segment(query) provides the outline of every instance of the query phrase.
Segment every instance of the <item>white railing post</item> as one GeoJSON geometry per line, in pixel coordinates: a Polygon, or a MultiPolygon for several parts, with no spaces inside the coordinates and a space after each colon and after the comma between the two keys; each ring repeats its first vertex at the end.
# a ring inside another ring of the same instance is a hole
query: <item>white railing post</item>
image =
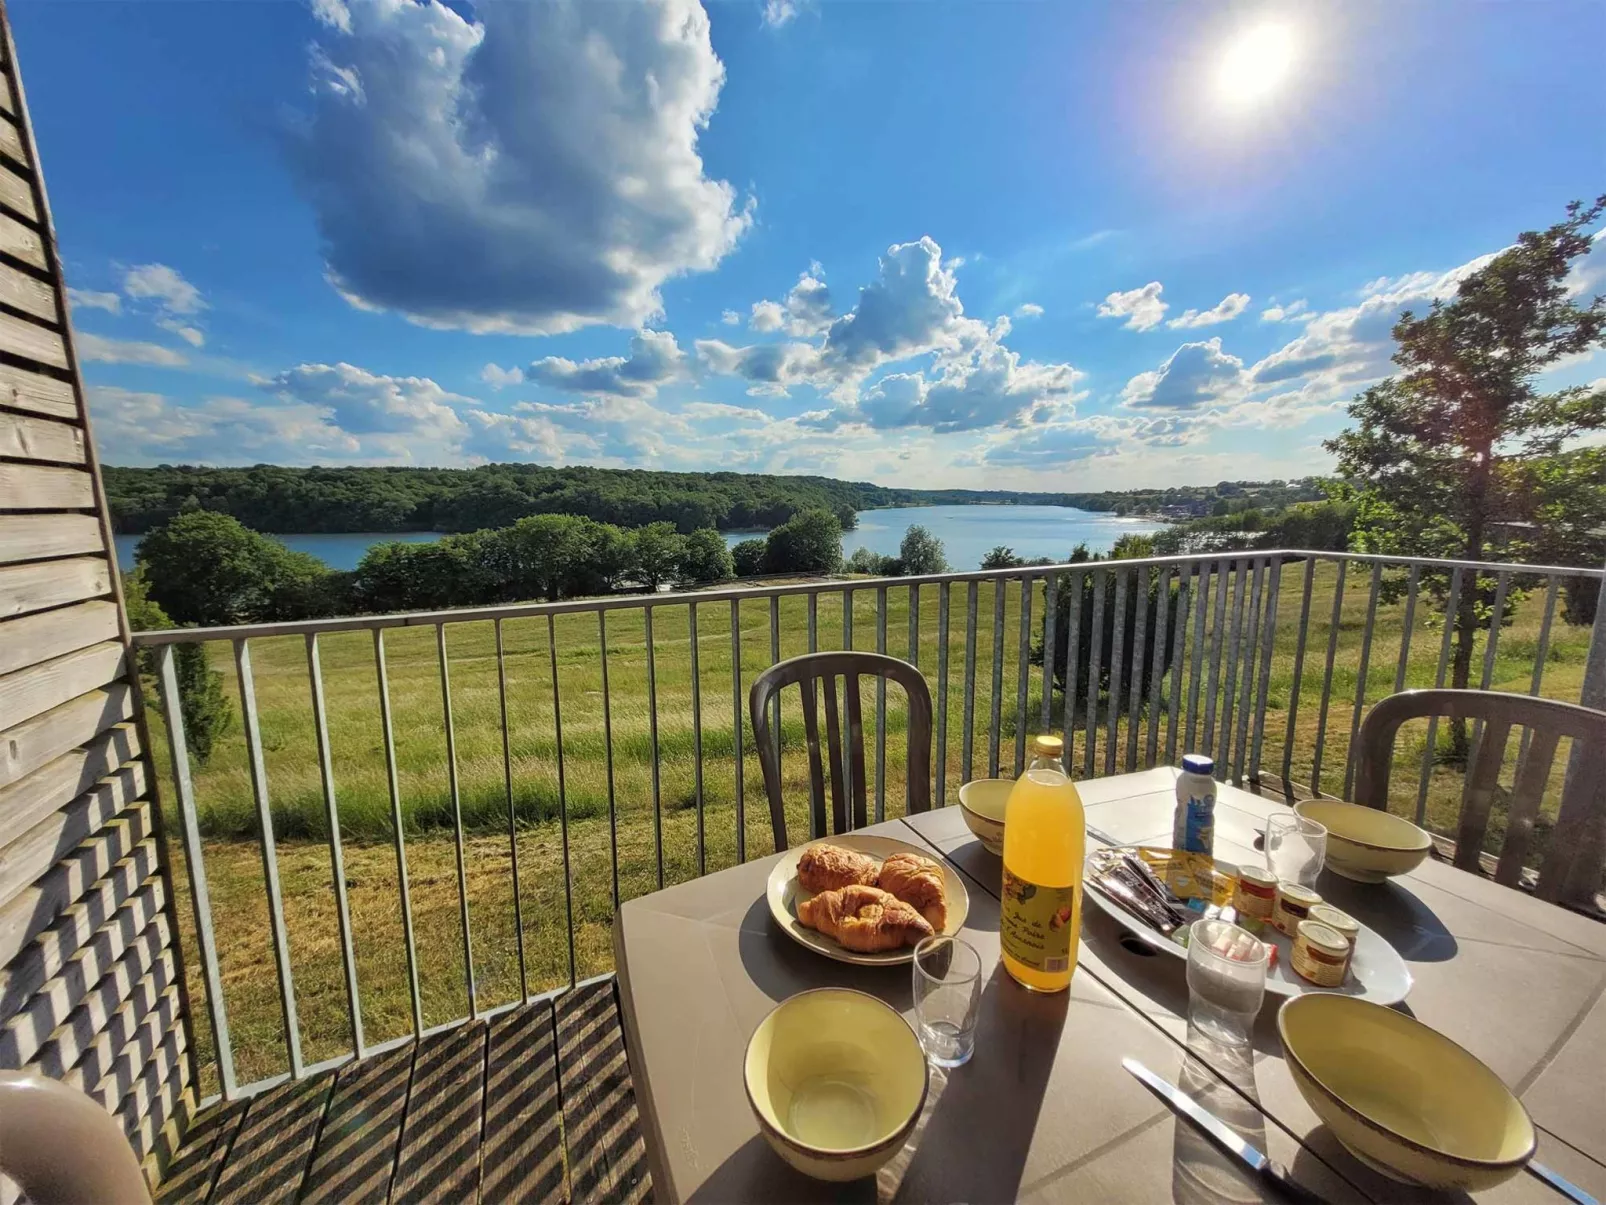
{"type": "MultiPolygon", "coordinates": [[[[1606,878],[1606,787],[1599,772],[1606,753],[1582,748],[1580,742],[1573,743],[1558,813],[1558,824],[1551,837],[1557,848],[1571,848],[1574,852],[1568,864],[1551,879],[1539,882],[1539,893],[1543,898],[1592,908],[1606,878]]],[[[1606,575],[1600,581],[1579,703],[1597,710],[1606,710],[1606,625],[1602,621],[1606,605],[1606,575]]]]}

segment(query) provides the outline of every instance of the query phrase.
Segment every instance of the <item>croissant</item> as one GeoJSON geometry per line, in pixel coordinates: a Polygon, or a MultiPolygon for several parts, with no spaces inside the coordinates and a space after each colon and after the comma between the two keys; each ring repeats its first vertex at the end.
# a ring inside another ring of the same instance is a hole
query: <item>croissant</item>
{"type": "Polygon", "coordinates": [[[881,865],[872,857],[854,850],[827,843],[820,843],[809,847],[802,852],[797,865],[797,876],[799,884],[803,889],[812,893],[835,890],[854,885],[875,885],[881,865]]]}
{"type": "Polygon", "coordinates": [[[839,890],[826,891],[799,903],[798,914],[801,923],[832,938],[848,950],[865,953],[877,953],[914,945],[933,933],[932,927],[912,907],[880,889],[864,885],[852,885],[839,890]]]}
{"type": "Polygon", "coordinates": [[[935,861],[913,853],[899,852],[888,857],[882,866],[877,886],[917,910],[937,933],[944,932],[947,922],[947,906],[944,890],[944,878],[940,867],[935,861]]]}

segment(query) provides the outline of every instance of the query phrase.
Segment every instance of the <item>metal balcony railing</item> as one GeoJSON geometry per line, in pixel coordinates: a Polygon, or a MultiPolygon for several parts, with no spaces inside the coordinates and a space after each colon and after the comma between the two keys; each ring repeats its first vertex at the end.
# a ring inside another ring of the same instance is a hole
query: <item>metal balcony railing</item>
{"type": "MultiPolygon", "coordinates": [[[[1560,605],[1565,592],[1593,601],[1602,570],[1290,551],[1256,551],[883,579],[855,579],[137,634],[136,645],[154,654],[160,720],[169,735],[163,804],[175,818],[195,926],[185,937],[213,1033],[196,1036],[225,1098],[321,1070],[609,969],[608,921],[621,899],[771,851],[769,824],[743,696],[753,676],[777,659],[823,648],[873,648],[914,662],[931,682],[935,710],[934,799],[940,807],[972,776],[1021,773],[1029,730],[1063,732],[1069,771],[1083,777],[1175,762],[1185,750],[1213,754],[1223,780],[1345,797],[1356,775],[1350,752],[1367,703],[1408,687],[1451,681],[1457,614],[1506,617],[1476,633],[1470,685],[1579,699],[1596,629],[1560,605]],[[173,647],[204,642],[238,698],[238,722],[204,767],[191,764],[173,647]]],[[[1459,798],[1452,735],[1435,725],[1400,741],[1391,808],[1451,833],[1459,798]]],[[[902,700],[873,685],[872,801],[876,821],[903,809],[902,700]]],[[[801,718],[776,715],[782,747],[801,746],[801,718]]],[[[1552,816],[1565,769],[1559,767],[1547,801],[1552,816]]],[[[798,791],[797,821],[806,832],[806,791],[798,791]]]]}

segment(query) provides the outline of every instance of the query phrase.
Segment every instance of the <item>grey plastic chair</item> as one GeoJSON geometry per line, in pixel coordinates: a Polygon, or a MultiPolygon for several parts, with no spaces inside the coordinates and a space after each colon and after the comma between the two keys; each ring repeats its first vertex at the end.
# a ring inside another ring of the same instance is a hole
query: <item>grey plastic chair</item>
{"type": "Polygon", "coordinates": [[[1601,863],[1598,850],[1606,841],[1606,713],[1564,702],[1511,693],[1475,690],[1433,689],[1400,693],[1381,700],[1368,713],[1359,731],[1355,803],[1386,809],[1394,743],[1400,725],[1408,719],[1435,716],[1482,721],[1484,728],[1473,752],[1457,834],[1455,866],[1477,872],[1495,791],[1512,727],[1528,728],[1531,736],[1525,754],[1520,755],[1508,808],[1506,835],[1493,877],[1504,886],[1518,885],[1539,808],[1561,738],[1571,738],[1585,761],[1562,800],[1537,887],[1541,898],[1587,903],[1601,885],[1584,881],[1601,863]]]}
{"type": "Polygon", "coordinates": [[[0,1171],[14,1180],[33,1205],[77,1205],[86,1201],[104,1205],[151,1205],[143,1172],[117,1120],[88,1096],[63,1083],[31,1072],[0,1071],[0,1171]]]}
{"type": "Polygon", "coordinates": [[[931,801],[931,765],[932,702],[926,680],[915,666],[893,657],[870,652],[836,651],[809,654],[780,662],[761,673],[751,686],[749,697],[751,720],[769,802],[776,853],[788,848],[780,760],[771,725],[771,703],[787,685],[800,684],[810,776],[810,839],[828,835],[825,801],[825,772],[821,753],[817,693],[823,687],[826,718],[826,746],[830,775],[831,815],[835,833],[849,831],[848,799],[852,807],[852,828],[867,824],[866,781],[860,683],[862,678],[884,679],[902,686],[908,698],[908,756],[909,812],[928,811],[931,801]],[[838,679],[842,679],[845,722],[838,719],[838,679]]]}

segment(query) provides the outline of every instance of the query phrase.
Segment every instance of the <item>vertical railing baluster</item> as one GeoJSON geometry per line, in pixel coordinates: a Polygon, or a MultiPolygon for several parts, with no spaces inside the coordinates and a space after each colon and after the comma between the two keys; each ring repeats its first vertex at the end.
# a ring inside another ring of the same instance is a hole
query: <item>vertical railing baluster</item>
{"type": "Polygon", "coordinates": [[[1255,700],[1248,775],[1252,782],[1259,783],[1265,723],[1274,653],[1282,560],[1280,556],[1269,557],[1267,572],[1267,583],[1258,680],[1255,700]]]}
{"type": "Polygon", "coordinates": [[[1420,567],[1413,563],[1408,570],[1406,589],[1406,601],[1402,624],[1402,633],[1393,691],[1398,694],[1405,689],[1409,664],[1410,651],[1413,637],[1420,567]]]}
{"type": "MultiPolygon", "coordinates": [[[[918,668],[920,624],[919,615],[919,605],[920,587],[916,584],[911,584],[908,589],[908,659],[910,664],[918,668]]],[[[909,814],[912,795],[911,777],[906,771],[904,797],[905,815],[909,814]]],[[[908,710],[906,701],[905,747],[907,760],[908,739],[909,735],[907,718],[908,710]]]]}
{"type": "MultiPolygon", "coordinates": [[[[1486,642],[1479,689],[1487,691],[1491,688],[1499,636],[1502,627],[1505,604],[1508,593],[1510,578],[1509,573],[1501,572],[1496,575],[1496,590],[1486,642]]],[[[1468,753],[1468,766],[1474,766],[1484,730],[1484,724],[1480,720],[1473,723],[1468,753]]],[[[1465,782],[1470,785],[1470,774],[1465,782]]]]}
{"type": "Polygon", "coordinates": [[[967,585],[965,672],[963,698],[963,726],[962,749],[964,770],[961,783],[972,780],[974,761],[974,691],[975,687],[978,587],[976,581],[969,581],[967,585]]]}
{"type": "MultiPolygon", "coordinates": [[[[337,799],[333,777],[324,688],[321,673],[317,633],[308,633],[305,638],[317,751],[329,833],[332,877],[337,909],[337,921],[346,985],[353,1054],[360,1059],[365,1051],[356,965],[340,834],[337,799]]],[[[448,725],[447,730],[449,759],[452,748],[448,697],[447,702],[448,725]]],[[[465,950],[467,935],[466,893],[464,899],[465,950]]],[[[454,767],[452,792],[455,812],[456,792],[454,767]]],[[[444,643],[442,645],[443,686],[445,682],[444,643]]],[[[470,1001],[472,1009],[472,974],[470,970],[470,1001]]],[[[459,826],[459,852],[461,848],[461,830],[459,826]]]]}
{"type": "Polygon", "coordinates": [[[1040,704],[1040,730],[1048,733],[1051,720],[1053,685],[1053,672],[1056,655],[1056,635],[1058,600],[1057,594],[1059,574],[1049,574],[1045,580],[1042,671],[1041,679],[1042,689],[1040,704]]]}
{"type": "Polygon", "coordinates": [[[697,604],[694,600],[688,606],[692,711],[694,754],[694,793],[696,805],[696,845],[699,877],[706,873],[706,841],[704,799],[703,755],[699,658],[699,643],[697,617],[697,604]]]}
{"type": "Polygon", "coordinates": [[[1090,620],[1090,651],[1086,695],[1084,773],[1085,777],[1093,777],[1095,765],[1101,661],[1102,657],[1104,605],[1107,580],[1111,571],[1106,565],[1095,568],[1093,608],[1090,620]]]}
{"type": "Polygon", "coordinates": [[[1084,569],[1072,568],[1067,582],[1068,598],[1066,642],[1062,696],[1064,757],[1064,769],[1068,776],[1074,769],[1075,704],[1079,689],[1079,663],[1082,603],[1086,573],[1084,569]]]}
{"type": "Polygon", "coordinates": [[[1164,709],[1165,698],[1162,686],[1165,670],[1165,652],[1168,640],[1172,568],[1156,566],[1153,571],[1153,604],[1156,609],[1154,638],[1151,650],[1151,661],[1146,696],[1146,721],[1145,766],[1150,769],[1157,763],[1161,714],[1164,709]]]}
{"type": "Polygon", "coordinates": [[[499,713],[501,728],[505,792],[506,796],[510,860],[517,954],[519,967],[521,1001],[528,1003],[529,993],[522,918],[522,906],[519,869],[515,802],[514,798],[508,711],[505,655],[502,620],[497,618],[493,623],[498,679],[499,713]]]}
{"type": "Polygon", "coordinates": [[[1018,778],[1024,771],[1027,731],[1029,724],[1027,717],[1030,657],[1030,631],[1034,582],[1030,577],[1022,577],[1017,660],[1017,689],[1015,727],[1014,777],[1018,778]]]}
{"type": "Polygon", "coordinates": [[[1000,577],[993,581],[994,605],[989,726],[989,776],[998,777],[1000,761],[1001,711],[1003,680],[1005,591],[1004,579],[1000,577]]]}
{"type": "Polygon", "coordinates": [[[1202,731],[1203,753],[1216,757],[1215,721],[1226,635],[1227,611],[1227,598],[1233,571],[1233,563],[1217,561],[1216,590],[1209,644],[1209,668],[1202,731]]]}
{"type": "Polygon", "coordinates": [[[1150,596],[1154,571],[1148,566],[1135,566],[1132,573],[1136,605],[1134,615],[1133,652],[1129,674],[1130,682],[1127,727],[1125,770],[1130,773],[1136,769],[1140,727],[1140,713],[1145,694],[1144,657],[1147,650],[1147,633],[1150,596]]]}
{"type": "MultiPolygon", "coordinates": [[[[570,982],[572,988],[577,982],[570,846],[570,839],[567,818],[565,764],[561,717],[561,699],[554,615],[547,613],[549,657],[551,677],[561,842],[565,893],[565,909],[570,982]]],[[[649,685],[651,690],[651,633],[649,608],[648,613],[649,685]]],[[[657,748],[654,740],[654,762],[656,768],[657,748]]],[[[662,881],[662,866],[660,845],[660,886],[662,881]]]]}
{"type": "Polygon", "coordinates": [[[1320,775],[1325,745],[1326,730],[1330,703],[1332,681],[1339,635],[1342,624],[1342,605],[1348,561],[1340,555],[1337,559],[1337,572],[1329,628],[1321,697],[1312,766],[1310,788],[1314,796],[1321,797],[1320,775]]]}
{"type": "Polygon", "coordinates": [[[812,591],[807,595],[806,612],[807,638],[807,651],[812,654],[818,651],[818,593],[812,591]]]}
{"type": "Polygon", "coordinates": [[[1129,574],[1118,565],[1112,569],[1116,584],[1113,605],[1114,611],[1109,686],[1106,694],[1107,704],[1107,728],[1105,748],[1105,775],[1113,775],[1117,768],[1119,722],[1122,709],[1122,676],[1125,650],[1126,608],[1129,574]]]}
{"type": "Polygon", "coordinates": [[[1200,574],[1200,564],[1194,563],[1180,568],[1178,572],[1176,620],[1172,638],[1173,642],[1167,722],[1166,764],[1177,765],[1180,709],[1187,642],[1188,621],[1200,574]]]}
{"type": "MultiPolygon", "coordinates": [[[[877,743],[875,821],[882,822],[885,818],[886,740],[886,680],[884,676],[876,675],[876,739],[877,743]]],[[[887,587],[883,585],[877,588],[877,653],[885,655],[887,651],[886,637],[887,619],[887,587]]]]}
{"type": "Polygon", "coordinates": [[[739,600],[733,598],[730,603],[730,628],[732,669],[733,749],[737,862],[742,865],[745,861],[744,753],[743,748],[744,727],[741,678],[740,617],[739,600]]]}
{"type": "MultiPolygon", "coordinates": [[[[771,595],[768,602],[768,612],[770,647],[770,660],[771,666],[780,662],[780,633],[779,596],[771,595]]],[[[781,754],[781,692],[776,691],[771,703],[772,748],[773,754],[778,764],[781,754]]]]}
{"type": "Polygon", "coordinates": [[[1234,785],[1242,787],[1245,776],[1255,672],[1259,650],[1260,614],[1267,563],[1258,559],[1253,562],[1249,601],[1246,620],[1247,629],[1244,635],[1241,684],[1237,710],[1237,733],[1229,747],[1232,760],[1234,785]]]}
{"type": "Polygon", "coordinates": [[[842,633],[842,649],[851,650],[854,646],[854,612],[853,597],[854,591],[850,588],[843,590],[842,633]]]}
{"type": "MultiPolygon", "coordinates": [[[[469,989],[469,1017],[480,1017],[479,986],[474,981],[474,940],[469,933],[469,873],[463,851],[463,796],[458,788],[458,730],[451,717],[451,668],[446,656],[446,624],[438,622],[435,626],[435,651],[440,659],[440,710],[446,735],[446,782],[451,798],[451,833],[458,858],[458,916],[463,925],[463,974],[469,989]]],[[[340,913],[345,914],[345,871],[336,865],[336,897],[340,902],[340,913]]],[[[323,682],[314,669],[313,713],[321,712],[323,682]]],[[[318,659],[317,635],[307,635],[307,660],[314,668],[318,659]]],[[[329,816],[334,819],[334,782],[330,781],[324,792],[329,798],[329,816]]],[[[326,752],[327,741],[321,741],[320,755],[326,752]]],[[[352,969],[353,984],[358,974],[352,969]]]]}
{"type": "MultiPolygon", "coordinates": [[[[1452,569],[1444,616],[1444,629],[1434,683],[1435,688],[1443,688],[1449,662],[1463,579],[1461,567],[1452,569]]],[[[1436,755],[1437,716],[1429,716],[1414,822],[1420,826],[1425,818],[1427,796],[1436,755]]],[[[1474,590],[1476,590],[1476,574],[1474,573],[1474,590]]]]}
{"type": "Polygon", "coordinates": [[[413,916],[411,906],[409,877],[405,852],[403,822],[384,641],[384,628],[375,628],[373,633],[382,735],[386,762],[387,785],[391,812],[407,966],[411,1012],[415,1040],[422,1038],[423,1021],[413,916]]]}
{"type": "Polygon", "coordinates": [[[1290,689],[1285,739],[1281,769],[1282,786],[1286,795],[1293,796],[1292,763],[1296,732],[1296,722],[1301,695],[1303,671],[1316,566],[1316,558],[1306,558],[1303,569],[1303,582],[1300,615],[1290,689]]]}
{"type": "MultiPolygon", "coordinates": [[[[1536,649],[1535,663],[1530,684],[1530,695],[1536,697],[1540,695],[1545,667],[1548,655],[1552,626],[1557,601],[1559,582],[1555,574],[1547,575],[1546,601],[1536,649]]],[[[1533,729],[1524,726],[1522,733],[1518,760],[1519,764],[1526,759],[1533,729]]]]}
{"type": "MultiPolygon", "coordinates": [[[[1190,665],[1184,753],[1199,751],[1196,733],[1199,717],[1199,703],[1205,678],[1205,637],[1210,607],[1211,565],[1202,560],[1198,565],[1194,606],[1195,611],[1192,655],[1190,665]]],[[[1220,561],[1216,563],[1215,575],[1221,575],[1220,561]]]]}
{"type": "Polygon", "coordinates": [[[950,589],[947,581],[939,586],[937,626],[938,630],[936,722],[936,750],[935,757],[936,787],[935,800],[937,806],[946,806],[947,735],[950,589]]]}
{"type": "Polygon", "coordinates": [[[157,658],[163,716],[167,730],[174,789],[177,799],[193,913],[205,987],[206,1004],[213,1033],[222,1099],[233,1100],[238,1094],[226,1005],[223,995],[206,873],[204,863],[175,663],[174,644],[161,645],[157,658]]]}
{"type": "Polygon", "coordinates": [[[649,733],[651,758],[650,773],[654,826],[654,843],[657,887],[661,890],[665,884],[662,821],[660,749],[657,711],[655,646],[652,605],[646,605],[643,610],[649,710],[649,733]]]}
{"type": "Polygon", "coordinates": [[[1352,799],[1357,763],[1356,743],[1365,705],[1365,697],[1376,614],[1380,596],[1383,566],[1381,562],[1374,562],[1371,571],[1366,616],[1358,665],[1355,700],[1351,720],[1348,746],[1346,752],[1346,766],[1342,798],[1352,799]]]}
{"type": "Polygon", "coordinates": [[[1234,752],[1231,742],[1239,669],[1241,661],[1244,613],[1246,608],[1246,580],[1248,565],[1244,558],[1239,558],[1235,571],[1232,593],[1231,615],[1221,707],[1221,729],[1216,745],[1220,770],[1224,779],[1229,767],[1234,764],[1234,752]]]}
{"type": "Polygon", "coordinates": [[[248,768],[259,826],[259,844],[269,908],[270,931],[279,986],[280,1004],[292,1079],[301,1079],[303,1072],[302,1053],[278,870],[276,848],[248,642],[237,638],[233,644],[240,698],[242,727],[246,746],[248,768]]]}
{"type": "MultiPolygon", "coordinates": [[[[614,912],[618,910],[620,903],[618,855],[618,837],[614,757],[612,743],[610,684],[608,664],[608,645],[606,629],[606,611],[599,609],[597,613],[600,656],[606,782],[607,786],[612,900],[614,912]]],[[[740,750],[740,710],[739,705],[736,711],[736,749],[740,750]]]]}

